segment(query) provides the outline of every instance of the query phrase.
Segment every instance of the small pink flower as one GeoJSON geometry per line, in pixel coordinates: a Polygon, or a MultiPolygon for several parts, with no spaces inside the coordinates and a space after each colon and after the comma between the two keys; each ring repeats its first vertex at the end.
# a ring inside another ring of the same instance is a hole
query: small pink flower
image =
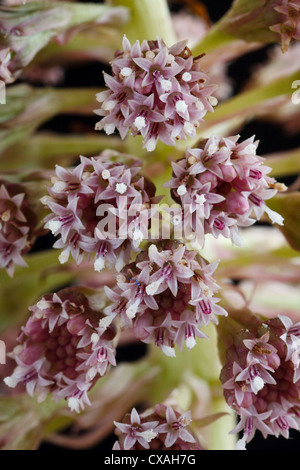
{"type": "Polygon", "coordinates": [[[212,104],[216,104],[217,100],[211,96],[216,86],[204,84],[208,79],[207,75],[201,70],[198,59],[193,59],[192,55],[187,46],[187,41],[182,41],[168,48],[162,40],[137,42],[132,46],[125,36],[123,42],[123,51],[117,51],[115,57],[111,63],[112,75],[104,74],[104,79],[108,89],[97,96],[98,101],[102,104],[101,109],[96,112],[104,118],[95,126],[97,130],[104,130],[107,134],[111,134],[118,130],[123,140],[129,131],[134,135],[142,135],[144,148],[150,151],[154,150],[159,139],[167,145],[175,145],[177,140],[196,136],[196,129],[208,111],[213,111],[212,104]]]}

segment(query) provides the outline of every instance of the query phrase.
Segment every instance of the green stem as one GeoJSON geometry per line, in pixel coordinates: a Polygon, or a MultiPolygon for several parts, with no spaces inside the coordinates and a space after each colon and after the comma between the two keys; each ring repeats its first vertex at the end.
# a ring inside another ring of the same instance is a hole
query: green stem
{"type": "Polygon", "coordinates": [[[4,150],[0,156],[0,170],[7,170],[7,161],[9,161],[9,170],[29,168],[53,168],[58,161],[60,165],[69,165],[80,155],[88,156],[97,155],[105,149],[113,149],[121,152],[125,150],[124,145],[120,138],[93,134],[81,135],[58,135],[50,133],[39,133],[30,139],[23,139],[19,141],[14,145],[4,150]]]}
{"type": "Polygon", "coordinates": [[[59,112],[66,113],[77,112],[85,114],[90,114],[97,105],[96,94],[103,90],[99,88],[92,89],[94,88],[60,89],[52,90],[57,101],[59,112]]]}
{"type": "Polygon", "coordinates": [[[78,274],[78,270],[69,268],[68,266],[61,266],[58,260],[58,254],[57,250],[51,249],[52,250],[30,254],[24,257],[29,267],[23,267],[17,268],[11,280],[5,270],[1,270],[0,275],[0,332],[11,326],[16,326],[21,324],[28,315],[28,307],[34,303],[44,293],[54,290],[75,280],[78,274]]]}
{"type": "Polygon", "coordinates": [[[129,40],[134,42],[137,40],[155,40],[159,35],[169,46],[176,42],[176,36],[173,27],[167,0],[113,0],[113,4],[129,8],[131,15],[131,21],[126,27],[124,31],[129,40]]]}
{"type": "Polygon", "coordinates": [[[209,450],[233,450],[236,443],[236,436],[229,433],[236,425],[236,416],[234,412],[229,408],[223,397],[215,398],[212,402],[212,413],[226,413],[226,415],[217,420],[210,425],[210,446],[209,450]]]}

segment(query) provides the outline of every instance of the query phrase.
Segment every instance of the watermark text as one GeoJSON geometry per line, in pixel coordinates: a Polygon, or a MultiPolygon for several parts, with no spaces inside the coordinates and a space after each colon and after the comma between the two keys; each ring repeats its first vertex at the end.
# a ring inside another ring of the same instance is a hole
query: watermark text
{"type": "Polygon", "coordinates": [[[292,103],[296,105],[300,104],[300,80],[295,80],[292,84],[292,88],[294,89],[298,89],[292,94],[292,103]]]}

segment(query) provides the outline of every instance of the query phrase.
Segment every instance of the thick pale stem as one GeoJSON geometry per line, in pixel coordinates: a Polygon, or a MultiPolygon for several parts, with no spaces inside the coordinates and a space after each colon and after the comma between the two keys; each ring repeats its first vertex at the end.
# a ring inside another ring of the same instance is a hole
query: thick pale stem
{"type": "Polygon", "coordinates": [[[197,139],[189,142],[189,146],[195,145],[200,138],[208,138],[212,133],[222,135],[225,129],[230,132],[245,121],[260,115],[262,110],[271,109],[274,105],[274,98],[285,97],[291,96],[294,91],[291,85],[296,80],[299,75],[299,71],[291,75],[281,78],[256,89],[243,92],[224,102],[217,106],[214,113],[210,113],[205,117],[205,121],[200,125],[197,139]]]}
{"type": "Polygon", "coordinates": [[[226,415],[212,423],[210,429],[210,450],[233,450],[236,443],[236,436],[229,433],[236,425],[236,416],[234,412],[230,409],[224,399],[225,398],[215,398],[212,402],[212,413],[226,413],[226,415]]]}
{"type": "Polygon", "coordinates": [[[206,54],[212,52],[220,47],[224,47],[225,44],[232,42],[237,40],[237,38],[229,34],[227,34],[221,31],[216,27],[210,28],[210,30],[197,45],[194,46],[192,50],[193,56],[199,55],[205,52],[206,54]]]}
{"type": "Polygon", "coordinates": [[[167,1],[165,0],[113,0],[113,5],[123,6],[129,8],[131,16],[131,20],[124,32],[130,41],[134,42],[137,40],[153,40],[157,38],[157,36],[161,37],[169,46],[176,42],[176,36],[173,27],[167,1]]]}
{"type": "Polygon", "coordinates": [[[296,174],[300,173],[300,148],[285,152],[276,153],[276,154],[265,155],[266,159],[266,163],[272,168],[271,176],[278,177],[282,177],[296,174]]]}
{"type": "MultiPolygon", "coordinates": [[[[110,6],[103,4],[92,3],[78,4],[75,3],[71,5],[72,15],[72,25],[82,24],[86,22],[97,21],[101,20],[101,16],[112,14],[114,13],[110,6]]],[[[70,4],[66,3],[66,7],[70,8],[70,4]]],[[[125,10],[124,13],[125,16],[125,10]]]]}
{"type": "Polygon", "coordinates": [[[102,89],[84,88],[79,88],[77,89],[58,89],[54,91],[56,99],[59,104],[60,111],[65,113],[74,112],[80,112],[90,114],[97,106],[96,94],[100,92],[102,89]]]}

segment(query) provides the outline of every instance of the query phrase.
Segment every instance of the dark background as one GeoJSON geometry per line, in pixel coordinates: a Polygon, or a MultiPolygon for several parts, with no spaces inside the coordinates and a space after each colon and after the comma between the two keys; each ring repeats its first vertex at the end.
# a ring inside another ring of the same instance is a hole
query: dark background
{"type": "MultiPolygon", "coordinates": [[[[240,131],[241,138],[245,139],[255,134],[257,139],[260,140],[259,153],[263,155],[269,153],[291,149],[300,146],[300,135],[287,135],[281,127],[267,122],[253,120],[240,131]]],[[[258,51],[247,54],[229,65],[228,74],[233,80],[234,86],[234,93],[238,92],[251,74],[254,66],[266,60],[268,51],[272,46],[266,46],[258,51]]],[[[77,87],[82,86],[100,87],[102,78],[101,70],[105,67],[101,63],[89,63],[83,66],[67,69],[65,79],[59,86],[77,87]]],[[[247,446],[248,450],[295,450],[299,448],[299,433],[291,431],[291,439],[270,437],[263,439],[260,433],[256,432],[256,436],[247,446]]],[[[43,129],[52,129],[58,132],[72,132],[74,128],[78,127],[88,132],[95,127],[95,118],[67,116],[58,116],[43,126],[43,129]]],[[[202,2],[206,7],[210,17],[214,23],[231,7],[232,1],[226,0],[206,0],[202,2]]],[[[144,345],[139,345],[128,348],[123,348],[118,351],[117,361],[132,361],[143,355],[146,349],[144,345]]],[[[115,441],[115,437],[111,436],[106,440],[102,442],[92,450],[109,451],[115,441]]],[[[178,12],[182,7],[186,8],[186,2],[182,1],[169,2],[172,10],[178,12]]],[[[46,443],[41,446],[41,450],[60,450],[46,443]]],[[[294,178],[290,178],[286,183],[292,182],[294,178]]],[[[41,243],[46,243],[44,239],[41,243]]]]}

